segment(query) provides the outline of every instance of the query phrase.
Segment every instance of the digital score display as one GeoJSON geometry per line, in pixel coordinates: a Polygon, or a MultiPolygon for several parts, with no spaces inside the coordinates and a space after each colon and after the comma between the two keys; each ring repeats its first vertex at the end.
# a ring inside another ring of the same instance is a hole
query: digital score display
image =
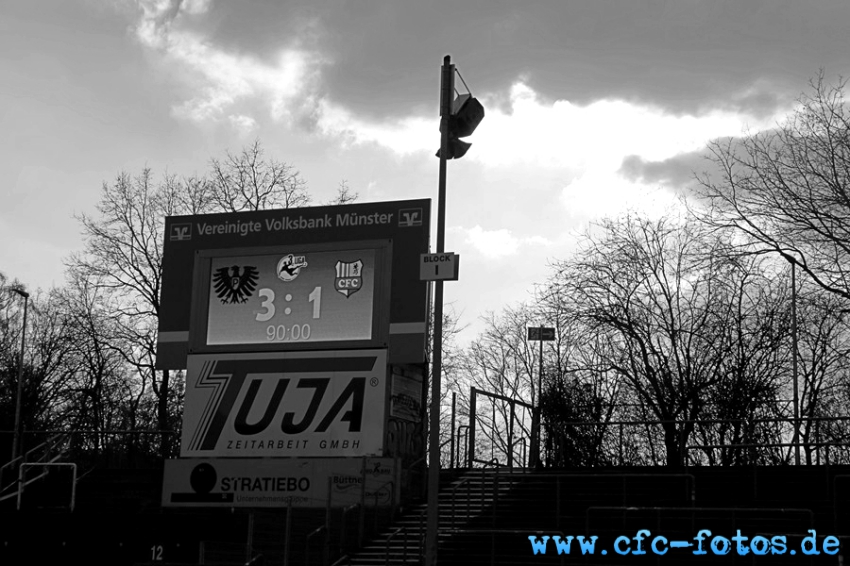
{"type": "Polygon", "coordinates": [[[325,250],[307,247],[301,249],[294,247],[262,254],[238,255],[229,250],[229,255],[211,255],[201,276],[207,279],[202,283],[208,292],[205,308],[205,337],[199,346],[266,345],[261,349],[297,348],[319,343],[371,341],[375,339],[376,293],[380,286],[381,248],[361,248],[325,250]]]}

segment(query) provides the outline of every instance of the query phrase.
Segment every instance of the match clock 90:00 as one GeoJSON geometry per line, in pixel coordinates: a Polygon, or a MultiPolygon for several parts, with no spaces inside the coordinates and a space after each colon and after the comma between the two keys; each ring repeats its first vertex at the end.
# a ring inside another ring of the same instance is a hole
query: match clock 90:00
{"type": "Polygon", "coordinates": [[[211,258],[206,324],[206,345],[224,345],[367,340],[372,338],[376,272],[376,249],[349,249],[334,251],[303,251],[296,249],[282,253],[242,256],[224,256],[211,258]]]}

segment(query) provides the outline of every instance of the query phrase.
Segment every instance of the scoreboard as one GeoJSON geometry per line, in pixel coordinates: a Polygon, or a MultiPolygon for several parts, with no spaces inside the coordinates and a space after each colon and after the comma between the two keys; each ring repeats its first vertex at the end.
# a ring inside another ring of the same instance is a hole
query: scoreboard
{"type": "Polygon", "coordinates": [[[213,250],[200,252],[196,261],[196,286],[201,296],[195,303],[194,322],[199,331],[194,334],[190,350],[194,352],[234,351],[298,350],[320,348],[332,344],[354,347],[372,347],[387,343],[387,328],[378,322],[386,319],[387,309],[385,303],[389,295],[388,249],[390,242],[386,240],[328,245],[283,246],[259,250],[213,250]]]}
{"type": "Polygon", "coordinates": [[[188,355],[204,354],[359,348],[388,348],[388,363],[423,363],[428,314],[428,286],[419,278],[419,256],[428,251],[430,199],[174,217],[166,218],[156,369],[186,369],[188,355]]]}
{"type": "Polygon", "coordinates": [[[163,489],[176,486],[164,505],[233,506],[324,506],[329,498],[344,500],[342,494],[321,491],[331,479],[344,491],[354,486],[361,499],[370,482],[350,483],[350,468],[374,475],[378,469],[398,488],[400,467],[388,468],[381,463],[393,458],[421,459],[422,452],[398,433],[421,431],[429,289],[420,276],[420,256],[428,251],[430,199],[174,217],[166,218],[156,369],[186,369],[180,453],[181,458],[166,465],[163,489]],[[289,486],[296,474],[299,478],[299,500],[292,499],[289,486]],[[192,477],[217,471],[224,476],[195,482],[192,477]],[[235,477],[241,478],[239,494],[232,489],[235,477]],[[363,469],[367,457],[379,467],[363,469]]]}

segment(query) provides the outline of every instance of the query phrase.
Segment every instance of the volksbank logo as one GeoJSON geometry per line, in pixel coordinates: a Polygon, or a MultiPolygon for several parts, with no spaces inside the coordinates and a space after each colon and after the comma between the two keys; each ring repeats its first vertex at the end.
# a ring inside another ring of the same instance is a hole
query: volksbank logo
{"type": "Polygon", "coordinates": [[[417,227],[422,225],[423,217],[423,212],[421,208],[399,209],[399,227],[417,227]]]}
{"type": "Polygon", "coordinates": [[[170,241],[184,241],[191,240],[191,230],[192,226],[191,223],[176,223],[171,225],[170,230],[170,241]]]}

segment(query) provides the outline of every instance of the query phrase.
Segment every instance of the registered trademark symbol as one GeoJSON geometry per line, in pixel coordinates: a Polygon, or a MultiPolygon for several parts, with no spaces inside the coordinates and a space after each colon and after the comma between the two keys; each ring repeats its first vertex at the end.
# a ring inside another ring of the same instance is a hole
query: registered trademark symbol
{"type": "Polygon", "coordinates": [[[379,382],[379,379],[375,377],[372,377],[370,380],[370,385],[373,387],[377,387],[379,382]]]}

